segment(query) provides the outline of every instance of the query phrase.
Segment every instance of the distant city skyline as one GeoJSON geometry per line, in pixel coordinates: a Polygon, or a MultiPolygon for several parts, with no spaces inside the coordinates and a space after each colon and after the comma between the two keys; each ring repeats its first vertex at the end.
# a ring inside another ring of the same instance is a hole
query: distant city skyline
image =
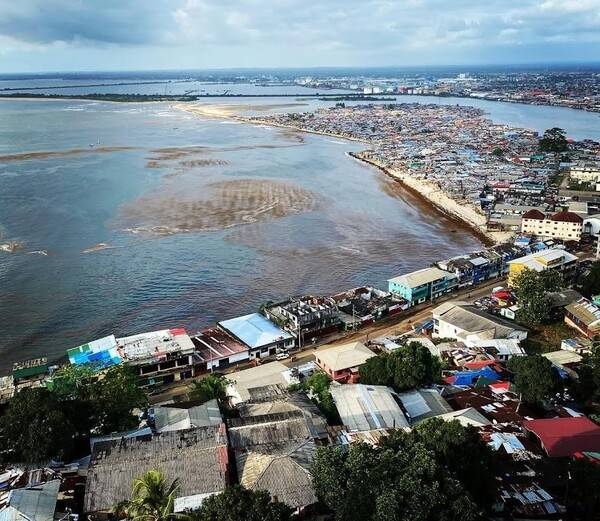
{"type": "Polygon", "coordinates": [[[491,0],[484,2],[473,0],[344,0],[333,0],[313,5],[297,0],[154,0],[150,3],[139,0],[21,0],[0,3],[0,73],[111,70],[312,67],[335,66],[358,67],[551,63],[564,62],[582,63],[596,61],[600,55],[600,0],[491,0]]]}

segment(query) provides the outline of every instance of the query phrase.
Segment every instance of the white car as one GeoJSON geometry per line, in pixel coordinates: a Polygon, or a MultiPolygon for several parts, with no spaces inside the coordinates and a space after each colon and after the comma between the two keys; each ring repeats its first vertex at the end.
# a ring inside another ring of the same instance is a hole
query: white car
{"type": "Polygon", "coordinates": [[[278,360],[278,361],[286,359],[290,357],[290,354],[287,352],[281,352],[276,355],[276,360],[278,360]]]}

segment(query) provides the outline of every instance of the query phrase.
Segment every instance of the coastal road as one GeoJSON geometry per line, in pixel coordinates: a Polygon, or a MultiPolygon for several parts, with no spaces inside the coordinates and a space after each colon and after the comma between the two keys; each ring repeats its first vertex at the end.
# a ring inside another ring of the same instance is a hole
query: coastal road
{"type": "MultiPolygon", "coordinates": [[[[325,338],[314,348],[308,348],[294,355],[295,360],[287,359],[282,362],[289,367],[295,367],[315,360],[315,353],[334,346],[350,342],[366,342],[382,336],[389,336],[398,335],[411,331],[413,325],[423,323],[431,318],[432,309],[444,302],[458,300],[470,302],[489,295],[493,287],[505,285],[506,278],[489,281],[474,288],[469,287],[441,298],[432,303],[422,304],[404,313],[386,318],[362,329],[354,333],[350,332],[338,333],[325,338]]],[[[149,397],[150,403],[154,405],[174,400],[180,400],[185,399],[186,391],[192,380],[188,380],[172,385],[160,394],[149,397]]],[[[235,365],[224,372],[229,375],[241,370],[254,366],[250,363],[235,365]]],[[[201,375],[197,379],[202,379],[206,375],[201,375]]]]}

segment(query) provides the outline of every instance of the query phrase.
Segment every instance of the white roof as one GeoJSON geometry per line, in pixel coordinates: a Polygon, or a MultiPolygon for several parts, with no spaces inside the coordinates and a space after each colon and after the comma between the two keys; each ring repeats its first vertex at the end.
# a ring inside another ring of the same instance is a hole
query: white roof
{"type": "Polygon", "coordinates": [[[291,339],[292,335],[282,329],[259,313],[253,313],[247,315],[219,322],[220,326],[228,331],[251,348],[255,348],[269,345],[277,342],[281,340],[291,339]]]}
{"type": "Polygon", "coordinates": [[[403,406],[413,423],[431,417],[440,415],[453,411],[448,404],[435,389],[420,389],[397,394],[403,406]]]}
{"type": "Polygon", "coordinates": [[[429,267],[431,268],[426,268],[407,274],[389,279],[389,282],[394,282],[401,285],[412,288],[424,285],[443,278],[456,278],[456,275],[445,271],[435,267],[429,267]]]}
{"type": "Polygon", "coordinates": [[[355,342],[337,346],[320,351],[315,355],[319,364],[320,362],[329,369],[334,371],[338,371],[360,366],[370,358],[377,355],[360,342],[355,342]]]}
{"type": "Polygon", "coordinates": [[[540,272],[546,269],[550,262],[552,266],[565,264],[577,260],[576,256],[562,249],[546,249],[523,257],[511,260],[506,264],[514,264],[523,265],[530,269],[540,272]]]}
{"type": "Polygon", "coordinates": [[[234,382],[228,388],[228,394],[231,398],[232,403],[235,405],[241,402],[247,401],[250,397],[249,389],[271,385],[280,385],[287,387],[289,384],[285,377],[288,367],[277,361],[273,361],[255,367],[240,371],[231,374],[230,379],[234,382]]]}
{"type": "Polygon", "coordinates": [[[331,385],[330,390],[343,423],[352,431],[367,431],[384,428],[408,428],[409,424],[401,409],[395,399],[395,393],[391,388],[384,386],[374,386],[358,384],[349,384],[345,385],[331,385]]]}
{"type": "Polygon", "coordinates": [[[446,421],[451,421],[456,420],[465,427],[470,426],[480,427],[490,424],[489,420],[475,409],[471,407],[468,408],[454,411],[436,416],[446,421]]]}
{"type": "Polygon", "coordinates": [[[560,350],[542,354],[542,356],[548,359],[553,364],[559,366],[564,364],[573,363],[577,363],[582,360],[582,356],[574,352],[566,350],[560,350]]]}
{"type": "Polygon", "coordinates": [[[194,345],[187,333],[182,329],[165,329],[167,330],[154,331],[117,339],[118,351],[125,362],[143,360],[150,357],[159,358],[163,356],[167,353],[181,352],[186,353],[190,353],[195,350],[194,345]]]}

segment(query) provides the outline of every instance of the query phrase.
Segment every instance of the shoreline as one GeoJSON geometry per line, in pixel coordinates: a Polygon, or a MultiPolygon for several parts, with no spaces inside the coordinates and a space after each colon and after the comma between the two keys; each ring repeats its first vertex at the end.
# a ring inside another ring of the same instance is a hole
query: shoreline
{"type": "MultiPolygon", "coordinates": [[[[363,157],[364,152],[347,152],[350,156],[357,160],[376,168],[381,172],[398,183],[430,207],[466,227],[486,246],[503,243],[513,234],[509,232],[491,232],[486,229],[486,220],[484,215],[479,213],[473,208],[462,206],[448,195],[424,180],[420,180],[409,175],[389,168],[374,160],[363,157]]],[[[329,132],[309,130],[293,125],[274,123],[260,119],[254,119],[250,117],[238,115],[223,107],[209,106],[194,110],[189,106],[174,105],[174,107],[202,116],[233,120],[243,123],[286,129],[361,143],[368,146],[373,145],[368,141],[329,132]]]]}
{"type": "MultiPolygon", "coordinates": [[[[429,207],[467,228],[487,247],[505,242],[514,234],[511,232],[495,232],[487,230],[485,214],[480,213],[471,205],[462,205],[457,201],[425,179],[418,179],[404,172],[390,168],[373,159],[364,157],[365,151],[359,152],[346,152],[349,156],[361,162],[377,169],[385,175],[395,181],[429,207]]],[[[204,117],[233,120],[242,123],[285,129],[350,141],[372,146],[371,142],[330,132],[307,130],[294,125],[275,123],[258,118],[254,118],[235,114],[233,109],[228,110],[226,106],[208,106],[200,107],[182,106],[178,104],[173,107],[204,117]]]]}

